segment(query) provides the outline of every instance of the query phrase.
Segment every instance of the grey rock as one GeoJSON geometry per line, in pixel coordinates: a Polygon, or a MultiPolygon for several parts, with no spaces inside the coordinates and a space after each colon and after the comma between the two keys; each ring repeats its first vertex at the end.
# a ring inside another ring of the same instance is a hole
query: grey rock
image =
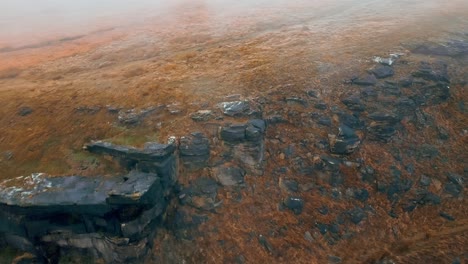
{"type": "Polygon", "coordinates": [[[463,176],[452,173],[448,173],[447,178],[449,181],[460,186],[461,187],[465,186],[464,185],[465,180],[463,176]]]}
{"type": "Polygon", "coordinates": [[[226,166],[220,166],[213,169],[213,174],[221,185],[226,186],[241,186],[245,183],[244,182],[245,171],[238,167],[226,166]]]}
{"type": "Polygon", "coordinates": [[[298,192],[299,190],[299,186],[296,180],[280,178],[279,183],[280,188],[285,191],[288,192],[298,192]]]}
{"type": "Polygon", "coordinates": [[[459,185],[452,182],[449,182],[445,184],[444,188],[444,192],[454,197],[459,197],[463,190],[462,186],[459,185]]]}
{"type": "Polygon", "coordinates": [[[245,132],[246,139],[250,141],[257,141],[263,139],[264,134],[266,129],[266,124],[264,120],[256,119],[252,120],[250,120],[247,125],[245,132]]]}
{"type": "Polygon", "coordinates": [[[396,112],[401,116],[413,116],[414,114],[414,112],[417,107],[416,102],[410,98],[406,97],[399,97],[395,103],[396,108],[396,112]]]}
{"type": "Polygon", "coordinates": [[[341,123],[351,128],[356,129],[361,129],[365,127],[365,122],[359,118],[359,116],[355,114],[350,114],[342,112],[340,112],[339,114],[338,112],[339,119],[341,123]]]}
{"type": "Polygon", "coordinates": [[[427,144],[423,144],[416,148],[416,156],[418,160],[425,159],[432,159],[438,156],[439,154],[439,150],[435,146],[427,144]]]}
{"type": "Polygon", "coordinates": [[[141,238],[141,237],[145,230],[150,224],[153,221],[162,214],[165,208],[165,203],[158,203],[150,209],[145,211],[136,219],[125,223],[121,223],[121,227],[122,235],[127,238],[134,240],[141,238]]]}
{"type": "Polygon", "coordinates": [[[266,131],[266,122],[264,120],[258,119],[253,119],[248,121],[248,126],[252,126],[258,129],[259,129],[260,132],[263,133],[266,131]]]}
{"type": "Polygon", "coordinates": [[[342,263],[342,259],[340,257],[336,256],[334,256],[330,255],[329,257],[328,255],[328,262],[331,264],[335,264],[342,263]]]}
{"type": "Polygon", "coordinates": [[[263,139],[257,141],[251,142],[253,141],[249,141],[242,143],[236,144],[231,147],[232,155],[233,159],[244,169],[251,175],[263,175],[263,170],[265,149],[265,145],[263,139]]]}
{"type": "Polygon", "coordinates": [[[313,242],[314,240],[314,239],[309,231],[306,231],[304,234],[304,239],[309,242],[313,242]]]}
{"type": "Polygon", "coordinates": [[[288,105],[299,105],[305,107],[307,107],[307,101],[305,99],[298,97],[289,97],[284,99],[288,105]]]}
{"type": "Polygon", "coordinates": [[[333,135],[329,135],[330,151],[335,154],[349,154],[354,152],[357,148],[361,142],[358,136],[353,132],[355,131],[345,125],[340,125],[339,132],[337,136],[333,135]]]}
{"type": "Polygon", "coordinates": [[[430,177],[423,175],[422,175],[419,182],[421,186],[427,187],[431,184],[431,180],[432,181],[430,177]]]}
{"type": "Polygon", "coordinates": [[[265,119],[267,123],[268,124],[273,125],[275,124],[288,123],[287,119],[279,115],[271,115],[265,119]]]}
{"type": "Polygon", "coordinates": [[[210,157],[210,143],[208,138],[203,134],[199,132],[195,132],[190,135],[186,136],[180,138],[179,151],[180,158],[182,163],[186,168],[191,169],[199,169],[205,166],[210,157]]]}
{"type": "Polygon", "coordinates": [[[24,252],[36,253],[36,251],[35,247],[31,242],[30,240],[24,237],[19,236],[10,234],[6,234],[3,238],[4,238],[5,242],[12,247],[24,252]]]}
{"type": "Polygon", "coordinates": [[[449,133],[445,128],[441,126],[437,126],[437,130],[439,139],[444,140],[448,140],[450,137],[449,133]]]}
{"type": "Polygon", "coordinates": [[[302,198],[294,197],[287,197],[287,198],[283,200],[283,205],[287,208],[293,211],[296,215],[301,214],[304,206],[304,201],[302,198]]]}
{"type": "Polygon", "coordinates": [[[128,110],[120,110],[118,114],[118,120],[120,124],[127,126],[135,126],[139,124],[149,115],[153,113],[158,111],[162,111],[166,107],[164,105],[160,105],[160,106],[151,107],[143,109],[139,111],[134,109],[128,110]]]}
{"type": "MultiPolygon", "coordinates": [[[[39,209],[45,206],[52,206],[61,207],[64,212],[71,210],[79,211],[80,207],[84,210],[90,210],[89,206],[94,206],[98,215],[102,215],[111,210],[111,205],[116,204],[123,204],[146,205],[155,204],[163,195],[157,193],[161,191],[159,178],[154,174],[132,172],[125,176],[117,176],[112,178],[71,176],[63,177],[49,177],[43,174],[34,174],[28,177],[21,177],[17,179],[21,187],[5,187],[0,190],[0,204],[11,205],[32,208],[36,207],[39,209]],[[67,208],[72,205],[76,208],[67,208]],[[26,197],[24,193],[30,194],[26,197]]],[[[0,186],[7,185],[9,181],[3,181],[0,186]]]]}
{"type": "Polygon", "coordinates": [[[369,196],[369,192],[365,189],[356,189],[353,194],[354,198],[362,202],[366,202],[368,200],[369,196]]]}
{"type": "Polygon", "coordinates": [[[75,112],[83,114],[87,114],[92,115],[98,113],[101,109],[103,107],[99,106],[79,106],[74,109],[75,112]]]}
{"type": "Polygon", "coordinates": [[[18,109],[18,115],[22,116],[26,116],[31,114],[32,112],[33,114],[33,109],[27,106],[25,106],[18,109]]]}
{"type": "Polygon", "coordinates": [[[11,151],[5,151],[3,154],[3,159],[7,161],[12,159],[14,156],[13,152],[11,151]]]}
{"type": "Polygon", "coordinates": [[[357,207],[353,209],[348,211],[348,214],[352,223],[357,224],[359,224],[366,216],[366,212],[362,209],[358,207],[357,207]]]}
{"type": "Polygon", "coordinates": [[[468,43],[463,40],[452,40],[445,43],[425,43],[420,45],[412,50],[413,54],[414,53],[429,55],[445,56],[454,57],[462,56],[468,54],[468,43]]]}
{"type": "Polygon", "coordinates": [[[246,130],[247,126],[243,124],[237,124],[233,125],[229,125],[222,128],[220,133],[221,137],[222,140],[233,143],[244,141],[246,137],[246,130]]]}
{"type": "Polygon", "coordinates": [[[249,116],[256,117],[260,116],[260,111],[254,107],[253,108],[253,104],[249,101],[235,101],[231,102],[223,102],[217,105],[221,108],[221,109],[224,114],[231,117],[244,117],[249,116]]]}
{"type": "Polygon", "coordinates": [[[422,78],[425,80],[438,82],[449,83],[450,79],[448,75],[447,66],[445,63],[441,62],[436,63],[432,64],[425,62],[421,62],[420,67],[417,71],[412,74],[415,77],[422,78]]]}
{"type": "Polygon", "coordinates": [[[189,187],[183,188],[179,195],[180,200],[184,204],[188,204],[193,207],[198,209],[207,210],[211,210],[217,207],[222,203],[217,200],[218,189],[219,189],[218,183],[214,179],[206,177],[200,177],[195,180],[189,187]]]}
{"type": "Polygon", "coordinates": [[[365,87],[360,93],[362,97],[367,98],[367,100],[374,99],[378,96],[379,92],[373,87],[372,86],[368,87],[365,87]]]}
{"type": "Polygon", "coordinates": [[[332,125],[332,121],[330,117],[320,117],[317,121],[318,124],[329,127],[332,125]]]}
{"type": "Polygon", "coordinates": [[[406,87],[405,88],[409,87],[413,85],[413,78],[412,76],[408,76],[410,77],[403,78],[399,80],[398,85],[402,87],[406,87]]]}
{"type": "Polygon", "coordinates": [[[439,214],[440,216],[449,221],[455,221],[455,218],[447,213],[446,212],[442,212],[442,210],[439,214]]]}
{"type": "Polygon", "coordinates": [[[383,65],[374,68],[370,70],[371,73],[375,75],[378,79],[390,77],[394,75],[394,71],[392,67],[383,65]]]}
{"type": "Polygon", "coordinates": [[[348,109],[359,112],[364,111],[366,108],[366,106],[361,100],[358,96],[352,95],[354,96],[345,97],[347,98],[342,99],[342,103],[346,105],[348,109]]]}
{"type": "Polygon", "coordinates": [[[376,112],[369,114],[368,118],[373,121],[367,129],[371,138],[369,139],[384,142],[388,142],[396,132],[396,125],[401,121],[401,116],[397,114],[389,112],[376,112]]]}
{"type": "Polygon", "coordinates": [[[325,110],[329,107],[328,106],[325,102],[318,102],[314,104],[314,108],[321,110],[325,110]]]}
{"type": "Polygon", "coordinates": [[[355,78],[354,78],[351,80],[353,84],[364,86],[371,86],[376,84],[377,82],[377,81],[376,77],[372,74],[368,74],[368,75],[363,76],[355,78]]]}
{"type": "Polygon", "coordinates": [[[318,92],[315,90],[308,90],[306,93],[309,97],[318,98],[318,92]]]}
{"type": "Polygon", "coordinates": [[[108,155],[117,158],[123,158],[137,161],[142,160],[151,161],[162,160],[173,154],[176,148],[174,143],[165,144],[153,143],[148,143],[144,149],[138,149],[133,147],[127,146],[116,145],[108,142],[100,141],[96,141],[89,144],[85,145],[85,149],[90,152],[95,154],[108,155]]]}
{"type": "Polygon", "coordinates": [[[210,120],[214,118],[215,117],[212,111],[210,110],[200,110],[190,115],[191,119],[197,122],[205,122],[210,120]]]}
{"type": "Polygon", "coordinates": [[[375,112],[368,115],[369,119],[370,119],[377,122],[384,122],[388,124],[395,124],[401,121],[401,117],[398,115],[394,113],[384,112],[375,112]]]}
{"type": "Polygon", "coordinates": [[[259,235],[258,240],[260,244],[269,254],[274,254],[275,252],[274,248],[273,247],[270,242],[269,242],[265,236],[261,235],[259,235]]]}
{"type": "Polygon", "coordinates": [[[401,90],[397,83],[388,81],[385,81],[385,82],[379,85],[379,87],[382,91],[384,95],[395,96],[400,96],[401,94],[401,90]]]}

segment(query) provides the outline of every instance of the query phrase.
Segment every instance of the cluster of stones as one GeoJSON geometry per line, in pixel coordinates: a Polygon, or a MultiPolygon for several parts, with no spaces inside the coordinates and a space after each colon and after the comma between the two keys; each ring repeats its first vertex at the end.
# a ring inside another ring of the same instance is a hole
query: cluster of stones
{"type": "MultiPolygon", "coordinates": [[[[180,163],[181,169],[190,171],[211,168],[212,176],[199,178],[193,185],[180,191],[181,202],[206,210],[210,210],[221,204],[216,199],[218,187],[243,187],[245,174],[263,175],[264,136],[266,125],[265,120],[253,119],[244,124],[231,124],[219,125],[217,129],[224,153],[222,162],[215,160],[211,161],[210,152],[210,141],[207,136],[199,132],[192,133],[179,139],[171,138],[167,144],[147,142],[142,149],[126,146],[122,146],[102,141],[92,142],[84,147],[88,152],[114,157],[129,174],[123,176],[101,177],[90,177],[74,176],[52,177],[40,174],[0,182],[0,206],[4,209],[1,213],[0,224],[1,243],[33,254],[40,260],[56,262],[61,256],[79,254],[95,259],[101,259],[108,263],[127,263],[144,258],[152,247],[152,241],[157,230],[162,224],[162,219],[177,181],[180,163]]],[[[184,223],[185,228],[190,227],[190,223],[184,223]]]]}

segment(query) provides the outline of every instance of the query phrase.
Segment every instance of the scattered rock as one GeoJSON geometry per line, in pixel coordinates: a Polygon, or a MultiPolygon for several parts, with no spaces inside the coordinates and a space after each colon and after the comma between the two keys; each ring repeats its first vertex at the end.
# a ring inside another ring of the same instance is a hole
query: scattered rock
{"type": "Polygon", "coordinates": [[[340,125],[338,136],[332,135],[329,134],[330,151],[335,154],[349,154],[354,152],[357,148],[361,142],[359,138],[355,133],[354,130],[345,125],[340,125]]]}
{"type": "Polygon", "coordinates": [[[223,102],[217,105],[221,108],[221,109],[225,115],[232,117],[260,117],[261,114],[259,110],[254,107],[253,106],[252,102],[248,101],[235,101],[231,102],[223,102]]]}
{"type": "Polygon", "coordinates": [[[435,146],[427,144],[423,144],[416,148],[416,157],[418,160],[425,159],[433,159],[439,155],[439,150],[435,146]]]}
{"type": "Polygon", "coordinates": [[[230,166],[219,166],[213,169],[213,174],[214,176],[221,185],[226,186],[242,186],[244,185],[244,181],[245,171],[238,167],[230,166]]]}
{"type": "Polygon", "coordinates": [[[285,191],[288,192],[298,192],[299,190],[299,186],[296,180],[280,178],[279,183],[280,188],[285,191]]]}
{"type": "Polygon", "coordinates": [[[318,92],[315,90],[308,90],[306,93],[309,97],[318,98],[318,92]]]}
{"type": "Polygon", "coordinates": [[[372,184],[374,184],[376,179],[375,170],[370,166],[366,166],[362,168],[361,167],[360,173],[361,171],[361,179],[365,182],[372,184]]]}
{"type": "Polygon", "coordinates": [[[182,137],[180,138],[179,147],[179,151],[182,163],[184,164],[184,166],[190,169],[196,169],[201,168],[205,166],[210,157],[210,143],[208,138],[203,134],[199,132],[195,132],[190,135],[182,137]]]}
{"type": "Polygon", "coordinates": [[[362,112],[363,111],[366,109],[366,105],[362,102],[358,96],[354,95],[353,95],[351,96],[350,96],[341,100],[343,104],[345,104],[349,110],[350,109],[352,111],[362,112]]]}
{"type": "Polygon", "coordinates": [[[246,139],[249,141],[257,141],[262,139],[266,129],[266,124],[264,120],[256,119],[252,120],[250,120],[247,125],[245,132],[246,139]]]}
{"type": "Polygon", "coordinates": [[[212,111],[210,110],[200,110],[192,114],[191,115],[192,120],[196,121],[197,122],[205,122],[210,120],[214,118],[214,115],[212,111]]]}
{"type": "Polygon", "coordinates": [[[91,115],[95,114],[101,110],[101,107],[99,106],[80,106],[78,107],[74,108],[75,112],[83,114],[87,114],[91,115]]]}
{"type": "Polygon", "coordinates": [[[14,156],[13,152],[11,151],[5,151],[3,154],[3,159],[7,161],[12,159],[14,156]]]}
{"type": "Polygon", "coordinates": [[[401,91],[397,83],[389,81],[385,81],[385,82],[379,85],[379,87],[383,92],[384,95],[393,96],[399,96],[401,95],[401,91]]]}
{"type": "Polygon", "coordinates": [[[161,106],[151,107],[138,111],[134,109],[128,110],[120,110],[118,116],[118,120],[120,124],[127,126],[134,126],[140,124],[143,120],[144,118],[153,113],[157,111],[163,110],[166,106],[162,105],[161,106]]]}
{"type": "Polygon", "coordinates": [[[452,216],[446,213],[441,211],[439,214],[440,216],[449,221],[455,221],[455,218],[452,216]]]}
{"type": "Polygon", "coordinates": [[[462,56],[468,54],[468,42],[461,40],[453,40],[442,44],[436,43],[428,43],[422,44],[411,51],[414,53],[429,55],[446,56],[455,57],[462,56]]]}
{"type": "Polygon", "coordinates": [[[396,113],[400,116],[412,116],[415,114],[415,110],[417,107],[415,101],[407,97],[401,97],[397,99],[395,104],[396,108],[396,113]]]}
{"type": "Polygon", "coordinates": [[[18,113],[18,115],[22,116],[26,116],[32,113],[33,113],[33,109],[27,106],[19,108],[18,113]]]}
{"type": "Polygon", "coordinates": [[[374,68],[370,70],[370,72],[380,79],[390,77],[394,75],[394,71],[392,67],[383,65],[374,68]]]}
{"type": "Polygon", "coordinates": [[[210,178],[206,177],[200,177],[195,180],[188,188],[184,188],[180,193],[179,197],[183,200],[187,200],[187,198],[195,196],[203,196],[209,198],[210,198],[214,201],[216,198],[218,190],[218,185],[216,181],[210,178]]]}
{"type": "Polygon", "coordinates": [[[328,105],[324,102],[318,102],[314,104],[314,108],[317,109],[322,110],[326,110],[328,107],[328,105]]]}
{"type": "Polygon", "coordinates": [[[331,255],[330,256],[329,254],[328,259],[329,264],[337,264],[342,262],[342,259],[339,257],[331,255]]]}
{"type": "Polygon", "coordinates": [[[350,114],[342,112],[340,112],[339,114],[338,112],[339,120],[340,122],[345,125],[351,128],[356,129],[361,129],[365,128],[365,122],[359,118],[359,115],[355,113],[356,114],[350,114]]]}
{"type": "Polygon", "coordinates": [[[307,107],[307,101],[305,99],[298,97],[289,97],[284,99],[288,105],[299,105],[305,107],[307,107]]]}
{"type": "Polygon", "coordinates": [[[370,135],[370,139],[383,142],[388,142],[396,132],[396,127],[395,129],[396,124],[400,122],[401,118],[397,115],[393,113],[381,112],[370,113],[368,117],[373,121],[367,129],[370,135]]]}
{"type": "Polygon", "coordinates": [[[423,175],[422,175],[419,182],[421,186],[428,187],[431,183],[431,178],[427,176],[423,175]]]}
{"type": "Polygon", "coordinates": [[[408,76],[410,77],[403,78],[398,81],[398,85],[405,88],[409,87],[413,85],[413,78],[412,76],[408,76]]]}
{"type": "Polygon", "coordinates": [[[356,189],[353,194],[354,198],[362,202],[366,202],[368,200],[369,196],[369,192],[365,189],[356,189]]]}
{"type": "Polygon", "coordinates": [[[329,213],[329,209],[328,207],[324,205],[317,209],[319,213],[323,215],[327,215],[329,213]]]}
{"type": "Polygon", "coordinates": [[[269,254],[274,254],[275,252],[273,247],[270,243],[265,236],[261,235],[259,235],[258,240],[259,242],[269,254]]]}
{"type": "Polygon", "coordinates": [[[374,87],[370,86],[369,87],[365,87],[361,92],[361,96],[367,99],[367,100],[374,99],[378,97],[378,92],[374,87]]]}
{"type": "Polygon", "coordinates": [[[247,126],[244,124],[232,124],[234,125],[229,125],[222,128],[221,131],[220,135],[222,140],[233,143],[238,142],[244,141],[246,137],[246,130],[247,126]]]}
{"type": "Polygon", "coordinates": [[[306,231],[304,234],[304,239],[309,242],[313,242],[314,240],[314,239],[309,231],[306,231]]]}
{"type": "Polygon", "coordinates": [[[288,120],[283,117],[279,115],[273,115],[271,116],[270,116],[265,119],[267,123],[268,124],[273,125],[275,124],[288,123],[288,120]]]}
{"type": "Polygon", "coordinates": [[[386,58],[384,58],[376,56],[372,60],[383,65],[389,66],[393,65],[396,60],[397,59],[402,55],[400,54],[391,54],[390,57],[386,58]]]}
{"type": "Polygon", "coordinates": [[[360,77],[353,78],[351,81],[353,84],[364,86],[372,86],[376,84],[377,82],[377,81],[376,77],[372,74],[370,74],[360,77]]]}
{"type": "Polygon", "coordinates": [[[318,124],[321,125],[329,127],[332,126],[332,121],[330,117],[320,117],[317,121],[318,124]]]}
{"type": "Polygon", "coordinates": [[[366,212],[361,208],[357,207],[353,209],[348,211],[348,214],[352,223],[357,224],[359,224],[366,216],[366,212]]]}
{"type": "Polygon", "coordinates": [[[287,208],[291,210],[297,215],[301,214],[304,206],[304,202],[302,198],[294,197],[289,197],[283,200],[283,205],[287,208]]]}
{"type": "Polygon", "coordinates": [[[437,82],[448,83],[450,82],[450,77],[449,79],[447,68],[447,64],[440,62],[432,64],[431,64],[427,62],[421,62],[420,67],[417,71],[412,74],[413,76],[418,78],[422,78],[425,80],[437,82]]]}

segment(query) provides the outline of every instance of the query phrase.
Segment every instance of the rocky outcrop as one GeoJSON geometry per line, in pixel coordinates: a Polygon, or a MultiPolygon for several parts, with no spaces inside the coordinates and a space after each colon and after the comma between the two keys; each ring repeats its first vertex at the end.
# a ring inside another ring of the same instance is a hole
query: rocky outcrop
{"type": "Polygon", "coordinates": [[[250,174],[255,175],[263,175],[263,163],[265,147],[264,144],[264,135],[266,128],[265,120],[255,119],[250,121],[246,124],[228,124],[221,128],[220,136],[224,143],[225,150],[227,154],[231,158],[250,174]]]}
{"type": "Polygon", "coordinates": [[[141,260],[152,247],[152,241],[156,228],[167,205],[163,180],[157,174],[138,172],[134,171],[126,175],[109,177],[93,177],[73,176],[51,177],[44,174],[35,174],[5,181],[0,184],[0,233],[4,243],[37,256],[39,262],[52,263],[57,263],[64,254],[83,254],[95,261],[102,260],[108,263],[127,263],[141,260]]]}
{"type": "Polygon", "coordinates": [[[161,176],[161,179],[165,187],[171,186],[175,183],[177,174],[177,158],[175,154],[177,147],[175,138],[170,138],[168,144],[162,144],[151,142],[146,143],[143,149],[139,149],[132,147],[116,145],[108,142],[100,141],[93,142],[85,146],[85,149],[92,153],[107,155],[118,159],[125,169],[130,170],[136,169],[143,172],[152,173],[156,173],[161,176]]]}

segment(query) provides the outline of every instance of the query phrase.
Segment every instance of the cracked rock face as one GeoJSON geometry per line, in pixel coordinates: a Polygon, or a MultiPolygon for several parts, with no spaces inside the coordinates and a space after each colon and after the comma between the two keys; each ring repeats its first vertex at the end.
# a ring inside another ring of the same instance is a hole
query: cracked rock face
{"type": "Polygon", "coordinates": [[[155,174],[134,171],[125,176],[101,177],[93,177],[73,176],[51,177],[44,174],[34,174],[30,176],[7,180],[0,183],[0,232],[8,244],[17,248],[45,258],[37,261],[55,262],[61,251],[83,250],[96,260],[101,258],[107,263],[126,263],[137,260],[146,254],[150,249],[150,240],[155,231],[155,225],[167,206],[160,177],[155,174]]]}

